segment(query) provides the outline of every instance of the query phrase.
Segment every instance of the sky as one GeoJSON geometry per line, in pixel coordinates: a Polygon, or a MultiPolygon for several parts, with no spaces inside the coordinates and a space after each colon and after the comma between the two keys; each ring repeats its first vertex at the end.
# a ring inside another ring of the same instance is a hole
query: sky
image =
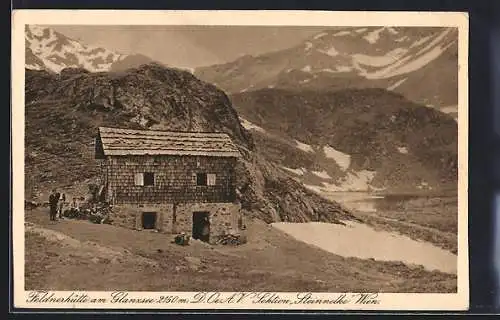
{"type": "Polygon", "coordinates": [[[113,26],[51,25],[50,27],[66,36],[90,45],[102,47],[125,54],[140,53],[165,64],[173,66],[191,68],[229,62],[245,54],[250,54],[254,55],[266,52],[279,50],[291,47],[320,32],[331,27],[305,27],[243,26],[113,26]]]}

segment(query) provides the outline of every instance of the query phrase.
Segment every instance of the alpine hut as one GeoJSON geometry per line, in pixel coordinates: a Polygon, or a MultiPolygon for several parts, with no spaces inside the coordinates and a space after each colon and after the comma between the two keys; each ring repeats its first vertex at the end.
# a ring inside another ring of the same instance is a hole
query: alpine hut
{"type": "Polygon", "coordinates": [[[235,181],[235,165],[240,154],[228,134],[208,132],[181,132],[146,130],[137,130],[99,127],[95,143],[95,158],[100,162],[102,198],[113,206],[113,220],[116,224],[140,230],[153,229],[168,233],[178,233],[185,232],[194,238],[209,242],[215,242],[216,238],[240,227],[240,205],[236,198],[235,181]],[[201,233],[209,227],[209,237],[201,233]]]}

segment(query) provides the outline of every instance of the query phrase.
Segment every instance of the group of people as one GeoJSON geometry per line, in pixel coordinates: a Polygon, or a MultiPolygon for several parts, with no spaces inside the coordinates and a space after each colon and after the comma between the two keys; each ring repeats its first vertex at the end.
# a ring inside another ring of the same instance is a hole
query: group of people
{"type": "MultiPolygon", "coordinates": [[[[55,222],[58,218],[60,219],[63,217],[64,209],[67,203],[66,202],[66,195],[63,193],[58,192],[55,188],[54,188],[49,196],[50,216],[50,220],[55,222]]],[[[70,202],[71,208],[78,208],[78,203],[75,197],[73,200],[71,204],[70,202]]]]}

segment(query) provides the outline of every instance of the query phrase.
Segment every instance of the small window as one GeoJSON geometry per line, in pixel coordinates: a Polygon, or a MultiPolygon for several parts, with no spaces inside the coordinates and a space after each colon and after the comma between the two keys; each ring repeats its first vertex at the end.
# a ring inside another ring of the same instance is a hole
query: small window
{"type": "Polygon", "coordinates": [[[144,177],[143,173],[136,173],[134,178],[134,182],[136,186],[143,186],[144,184],[144,177]]]}
{"type": "Polygon", "coordinates": [[[197,173],[196,178],[196,185],[199,186],[206,186],[207,184],[207,174],[205,173],[197,173]]]}
{"type": "Polygon", "coordinates": [[[214,186],[216,183],[216,175],[214,174],[207,174],[207,185],[212,186],[214,186]]]}
{"type": "Polygon", "coordinates": [[[152,172],[145,172],[144,175],[144,186],[153,186],[155,184],[154,173],[152,172]]]}

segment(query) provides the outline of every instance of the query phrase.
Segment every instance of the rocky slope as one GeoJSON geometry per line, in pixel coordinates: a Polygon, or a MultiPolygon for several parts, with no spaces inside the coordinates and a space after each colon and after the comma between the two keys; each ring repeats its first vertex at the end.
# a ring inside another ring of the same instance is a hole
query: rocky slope
{"type": "Polygon", "coordinates": [[[254,133],[257,150],[269,160],[279,165],[283,171],[317,191],[363,191],[376,190],[399,191],[436,190],[450,187],[456,189],[457,177],[457,124],[452,117],[434,109],[413,103],[400,95],[383,89],[349,89],[332,92],[294,91],[275,89],[263,89],[233,95],[231,99],[242,119],[242,124],[254,133]]]}
{"type": "Polygon", "coordinates": [[[45,189],[58,185],[78,184],[95,176],[97,167],[93,157],[93,141],[98,126],[200,131],[214,131],[228,133],[238,145],[244,156],[238,167],[238,187],[241,202],[248,213],[267,221],[308,221],[312,219],[323,221],[334,221],[351,218],[350,214],[336,203],[325,200],[302,186],[256,152],[252,136],[240,123],[236,112],[225,94],[214,86],[197,79],[189,72],[166,68],[157,64],[150,64],[118,73],[91,73],[82,69],[64,69],[58,74],[41,71],[26,70],[26,151],[25,155],[26,179],[45,189]]]}
{"type": "Polygon", "coordinates": [[[105,48],[86,45],[57,32],[52,29],[36,25],[27,25],[25,32],[25,65],[27,69],[36,70],[43,70],[58,73],[65,68],[82,68],[91,72],[114,71],[121,71],[147,63],[152,62],[150,58],[140,54],[134,54],[130,55],[114,52],[105,48]]]}
{"type": "Polygon", "coordinates": [[[371,27],[348,27],[327,30],[314,36],[295,47],[256,56],[245,56],[229,63],[195,69],[195,73],[199,78],[215,84],[231,94],[267,88],[278,88],[290,90],[322,90],[332,91],[350,88],[381,88],[400,93],[409,99],[424,105],[431,105],[446,112],[456,112],[458,86],[457,82],[458,66],[458,30],[450,28],[371,27]]]}

